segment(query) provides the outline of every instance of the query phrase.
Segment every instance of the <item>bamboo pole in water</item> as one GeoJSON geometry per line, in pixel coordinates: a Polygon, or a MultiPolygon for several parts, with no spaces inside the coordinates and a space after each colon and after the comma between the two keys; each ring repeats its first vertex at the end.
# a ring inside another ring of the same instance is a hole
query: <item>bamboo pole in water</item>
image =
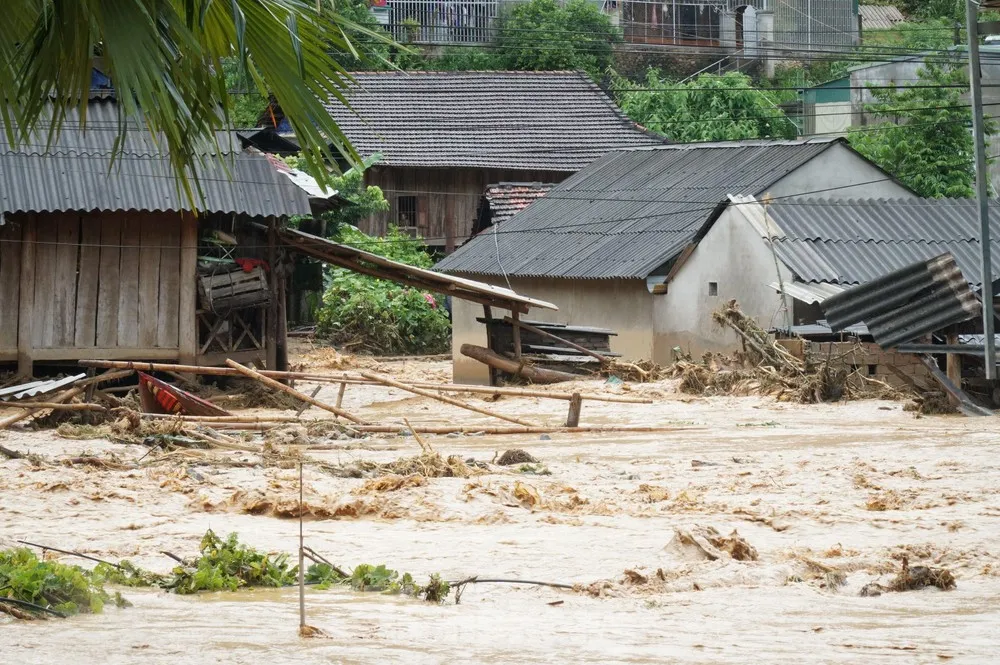
{"type": "Polygon", "coordinates": [[[304,402],[308,403],[358,424],[364,424],[364,420],[344,410],[317,400],[310,396],[263,375],[256,371],[240,364],[231,359],[226,359],[227,365],[248,377],[254,379],[271,388],[291,395],[304,402]]]}

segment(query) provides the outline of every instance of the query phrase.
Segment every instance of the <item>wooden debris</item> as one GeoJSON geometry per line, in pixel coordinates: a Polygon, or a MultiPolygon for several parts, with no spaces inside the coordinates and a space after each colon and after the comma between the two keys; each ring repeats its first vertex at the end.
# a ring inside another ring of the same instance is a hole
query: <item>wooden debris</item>
{"type": "Polygon", "coordinates": [[[406,384],[384,376],[363,370],[362,375],[367,378],[380,383],[439,401],[484,415],[490,416],[527,427],[536,427],[532,423],[513,417],[491,411],[448,397],[406,384]]]}
{"type": "MultiPolygon", "coordinates": [[[[133,372],[130,370],[108,371],[96,377],[83,379],[74,383],[73,387],[62,392],[53,397],[49,402],[60,404],[65,403],[77,396],[84,393],[89,385],[120,379],[129,375],[133,372]]],[[[12,415],[0,420],[0,430],[5,429],[11,425],[37,414],[47,409],[27,408],[20,413],[12,415]]]]}
{"type": "Polygon", "coordinates": [[[231,359],[227,359],[226,364],[244,375],[254,379],[273,389],[285,392],[301,400],[358,424],[362,424],[366,421],[340,408],[324,403],[264,375],[257,371],[237,363],[231,359]]]}
{"type": "Polygon", "coordinates": [[[520,376],[536,384],[547,384],[578,380],[586,378],[580,375],[528,365],[523,362],[506,358],[487,348],[469,344],[463,344],[460,349],[461,354],[483,363],[493,368],[510,374],[520,376]]]}

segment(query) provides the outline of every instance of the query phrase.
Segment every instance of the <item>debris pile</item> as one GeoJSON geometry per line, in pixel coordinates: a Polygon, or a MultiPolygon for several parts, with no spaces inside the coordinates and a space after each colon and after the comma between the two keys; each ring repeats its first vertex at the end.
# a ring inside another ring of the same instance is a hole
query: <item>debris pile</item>
{"type": "Polygon", "coordinates": [[[715,323],[733,331],[741,341],[743,351],[733,358],[707,353],[700,364],[689,360],[677,360],[669,370],[669,375],[680,380],[679,390],[691,394],[718,395],[768,395],[780,400],[814,403],[837,401],[843,399],[899,399],[904,394],[884,382],[873,379],[857,371],[849,372],[836,362],[841,358],[826,358],[819,362],[809,362],[798,358],[777,342],[752,319],[744,314],[735,301],[730,301],[712,315],[715,323]]]}
{"type": "Polygon", "coordinates": [[[944,591],[954,589],[956,585],[955,577],[949,570],[922,566],[909,567],[908,557],[902,557],[900,573],[890,581],[888,585],[882,585],[874,582],[865,585],[860,591],[860,595],[868,597],[880,595],[884,592],[904,592],[924,589],[928,587],[935,587],[944,591]]]}

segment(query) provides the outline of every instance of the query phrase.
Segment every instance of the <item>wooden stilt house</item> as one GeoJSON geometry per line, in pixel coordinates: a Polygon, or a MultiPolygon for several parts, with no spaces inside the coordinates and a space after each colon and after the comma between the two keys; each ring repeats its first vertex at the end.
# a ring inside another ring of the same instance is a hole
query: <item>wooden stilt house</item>
{"type": "Polygon", "coordinates": [[[284,288],[278,258],[276,229],[286,217],[310,213],[308,196],[257,151],[242,151],[238,137],[220,132],[216,144],[205,146],[203,163],[196,167],[198,186],[192,197],[183,192],[163,150],[142,127],[127,132],[122,153],[112,160],[118,130],[118,110],[114,98],[96,98],[89,101],[85,131],[72,115],[54,141],[47,142],[45,132],[12,146],[0,133],[0,364],[16,362],[19,373],[30,376],[34,363],[62,363],[85,359],[173,360],[196,364],[221,364],[227,357],[281,369],[284,363],[284,288]]]}

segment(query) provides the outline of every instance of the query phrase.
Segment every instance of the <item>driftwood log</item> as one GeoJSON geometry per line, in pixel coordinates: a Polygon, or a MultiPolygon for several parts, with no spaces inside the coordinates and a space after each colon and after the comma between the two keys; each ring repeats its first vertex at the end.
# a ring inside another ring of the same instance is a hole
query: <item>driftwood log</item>
{"type": "Polygon", "coordinates": [[[567,381],[579,380],[585,377],[575,374],[537,367],[504,357],[487,348],[469,344],[463,344],[460,349],[462,354],[496,369],[504,372],[522,377],[534,383],[541,384],[549,384],[567,381]]]}

